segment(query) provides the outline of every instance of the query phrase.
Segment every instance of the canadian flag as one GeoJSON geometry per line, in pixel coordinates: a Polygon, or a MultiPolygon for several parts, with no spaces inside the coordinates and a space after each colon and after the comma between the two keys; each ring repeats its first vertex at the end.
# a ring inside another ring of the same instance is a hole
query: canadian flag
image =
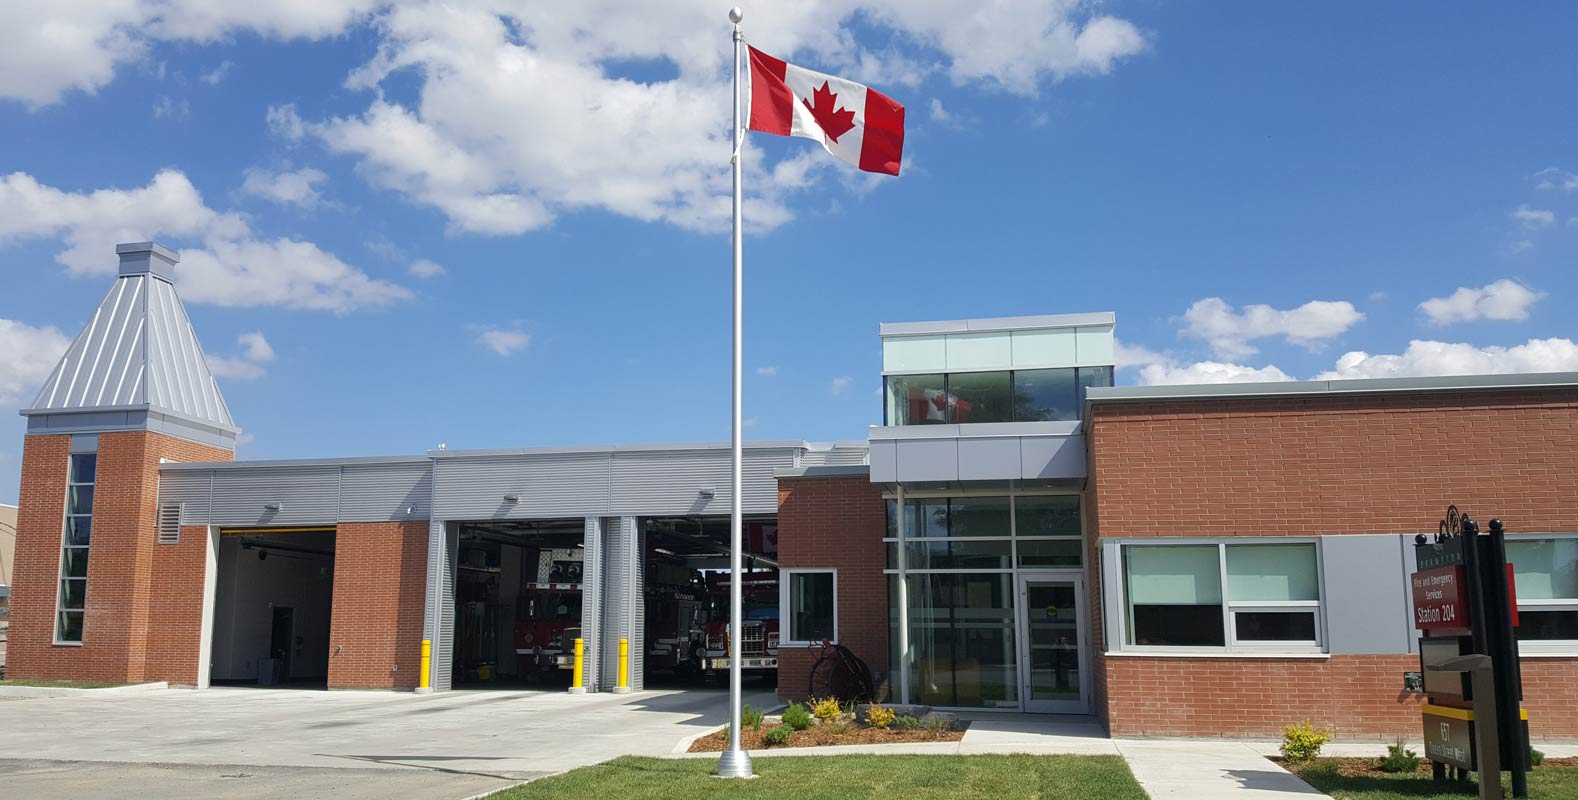
{"type": "Polygon", "coordinates": [[[881,93],[860,84],[795,66],[751,47],[749,53],[751,94],[748,129],[765,133],[808,138],[821,142],[829,153],[864,171],[899,175],[904,135],[904,107],[881,93]]]}

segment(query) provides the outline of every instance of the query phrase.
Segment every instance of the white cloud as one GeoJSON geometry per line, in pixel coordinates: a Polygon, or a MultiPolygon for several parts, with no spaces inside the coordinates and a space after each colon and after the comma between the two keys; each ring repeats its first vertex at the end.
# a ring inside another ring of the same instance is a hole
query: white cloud
{"type": "Polygon", "coordinates": [[[1521,205],[1508,215],[1514,220],[1519,223],[1526,229],[1531,230],[1546,227],[1554,223],[1556,214],[1550,210],[1532,208],[1526,205],[1521,205]]]}
{"type": "Polygon", "coordinates": [[[743,420],[743,426],[746,428],[755,428],[759,422],[760,417],[751,417],[743,420]]]}
{"type": "Polygon", "coordinates": [[[257,440],[254,434],[246,432],[238,433],[236,440],[236,447],[239,448],[253,444],[257,440]]]}
{"type": "Polygon", "coordinates": [[[1259,368],[1232,363],[1212,361],[1202,361],[1189,364],[1155,363],[1140,369],[1139,382],[1143,385],[1204,384],[1291,381],[1295,379],[1274,365],[1259,368]]]}
{"type": "Polygon", "coordinates": [[[44,383],[71,343],[71,339],[53,326],[34,327],[15,320],[0,319],[0,405],[12,406],[24,400],[30,400],[29,391],[44,383]]]}
{"type": "Polygon", "coordinates": [[[851,377],[841,376],[832,379],[830,386],[831,394],[836,396],[842,394],[848,388],[852,381],[851,377]]]}
{"type": "Polygon", "coordinates": [[[439,277],[447,274],[446,268],[436,262],[426,259],[418,259],[409,266],[408,271],[412,276],[425,279],[439,277]]]}
{"type": "Polygon", "coordinates": [[[68,91],[91,93],[112,81],[118,67],[144,57],[153,43],[161,41],[213,42],[235,32],[248,31],[272,38],[320,38],[337,34],[374,7],[376,0],[250,0],[246,3],[223,0],[13,0],[6,5],[7,43],[0,51],[0,96],[35,107],[59,102],[68,91]]]}
{"type": "Polygon", "coordinates": [[[191,114],[190,104],[185,98],[178,101],[168,96],[161,96],[152,109],[153,119],[184,119],[189,118],[191,114]]]}
{"type": "Polygon", "coordinates": [[[1566,170],[1555,167],[1548,167],[1534,174],[1531,178],[1535,183],[1535,188],[1542,190],[1578,191],[1578,175],[1566,170]]]}
{"type": "Polygon", "coordinates": [[[240,335],[237,340],[242,350],[239,355],[231,357],[222,357],[205,353],[205,358],[210,370],[216,377],[246,380],[261,378],[265,372],[265,365],[273,361],[275,357],[272,347],[261,332],[253,332],[240,335]]]}
{"type": "Polygon", "coordinates": [[[778,367],[774,366],[763,366],[755,368],[755,374],[759,376],[776,376],[778,373],[778,367]]]}
{"type": "Polygon", "coordinates": [[[306,134],[306,124],[299,115],[294,104],[270,105],[266,110],[265,123],[268,131],[272,134],[292,142],[302,141],[306,134]]]}
{"type": "Polygon", "coordinates": [[[478,344],[494,352],[501,357],[507,357],[519,350],[526,348],[530,342],[530,336],[522,331],[491,328],[485,328],[479,332],[476,340],[478,344]]]}
{"type": "Polygon", "coordinates": [[[116,271],[115,243],[159,239],[197,241],[202,246],[185,248],[175,277],[184,300],[228,306],[272,306],[346,313],[363,308],[384,306],[413,296],[407,288],[371,277],[311,243],[284,238],[258,239],[240,214],[211,210],[184,173],[165,169],[145,187],[131,189],[102,189],[87,193],[69,192],[43,185],[25,172],[0,177],[0,244],[25,238],[58,238],[68,246],[55,257],[73,275],[111,275],[116,271]]]}
{"type": "Polygon", "coordinates": [[[209,85],[217,85],[223,82],[228,76],[233,66],[233,62],[228,60],[224,60],[213,69],[202,73],[199,79],[203,82],[209,85]]]}
{"type": "Polygon", "coordinates": [[[281,205],[290,205],[306,208],[314,207],[321,202],[321,195],[316,185],[327,181],[327,175],[319,170],[312,168],[280,172],[273,172],[260,168],[254,167],[246,170],[242,191],[271,201],[281,205]]]}
{"type": "Polygon", "coordinates": [[[1340,335],[1366,317],[1348,301],[1312,301],[1293,309],[1281,310],[1262,304],[1244,306],[1241,311],[1236,311],[1220,298],[1210,297],[1196,302],[1183,314],[1185,325],[1179,335],[1206,340],[1218,356],[1224,358],[1242,358],[1258,352],[1249,342],[1259,338],[1282,337],[1291,343],[1314,349],[1327,339],[1340,335]]]}
{"type": "Polygon", "coordinates": [[[1118,369],[1132,368],[1161,363],[1167,360],[1164,356],[1143,346],[1137,345],[1130,345],[1120,340],[1115,340],[1115,364],[1118,369]]]}
{"type": "Polygon", "coordinates": [[[1411,341],[1405,353],[1372,355],[1361,351],[1348,352],[1338,359],[1334,369],[1317,375],[1316,380],[1355,378],[1383,378],[1454,375],[1530,373],[1578,371],[1578,344],[1567,338],[1531,339],[1525,344],[1510,347],[1494,346],[1478,347],[1470,344],[1420,340],[1411,341]]]}
{"type": "Polygon", "coordinates": [[[1503,279],[1479,288],[1459,287],[1451,296],[1430,298],[1419,305],[1420,310],[1437,326],[1479,319],[1506,320],[1523,320],[1529,318],[1529,307],[1547,295],[1510,279],[1503,279]]]}

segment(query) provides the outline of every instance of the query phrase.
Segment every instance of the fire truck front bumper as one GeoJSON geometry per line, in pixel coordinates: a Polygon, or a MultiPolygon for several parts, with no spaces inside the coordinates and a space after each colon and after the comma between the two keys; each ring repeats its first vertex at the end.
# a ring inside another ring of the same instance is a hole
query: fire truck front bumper
{"type": "MultiPolygon", "coordinates": [[[[742,670],[756,670],[769,669],[776,670],[778,666],[778,658],[774,656],[757,656],[743,658],[740,665],[742,670]]],[[[730,668],[731,662],[730,657],[710,657],[703,660],[703,667],[708,670],[725,670],[730,668]]]]}
{"type": "Polygon", "coordinates": [[[517,655],[533,657],[540,667],[555,667],[561,669],[573,669],[574,654],[563,653],[555,651],[539,652],[530,649],[516,648],[517,655]]]}

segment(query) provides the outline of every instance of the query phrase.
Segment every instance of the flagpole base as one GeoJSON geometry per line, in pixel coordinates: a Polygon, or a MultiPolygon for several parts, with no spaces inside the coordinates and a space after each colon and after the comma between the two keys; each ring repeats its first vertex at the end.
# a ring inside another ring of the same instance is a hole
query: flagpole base
{"type": "Polygon", "coordinates": [[[723,752],[720,757],[716,775],[723,778],[754,778],[751,759],[747,752],[742,749],[730,749],[723,752]]]}

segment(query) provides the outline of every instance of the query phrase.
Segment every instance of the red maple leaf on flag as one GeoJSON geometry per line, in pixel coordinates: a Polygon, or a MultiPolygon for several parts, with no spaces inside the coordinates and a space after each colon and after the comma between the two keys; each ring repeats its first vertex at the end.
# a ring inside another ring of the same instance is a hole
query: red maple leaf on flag
{"type": "Polygon", "coordinates": [[[818,125],[833,142],[837,142],[840,137],[855,127],[853,110],[837,108],[837,94],[830,91],[829,83],[825,80],[823,86],[813,91],[814,105],[811,99],[802,99],[802,102],[811,113],[818,125]]]}

